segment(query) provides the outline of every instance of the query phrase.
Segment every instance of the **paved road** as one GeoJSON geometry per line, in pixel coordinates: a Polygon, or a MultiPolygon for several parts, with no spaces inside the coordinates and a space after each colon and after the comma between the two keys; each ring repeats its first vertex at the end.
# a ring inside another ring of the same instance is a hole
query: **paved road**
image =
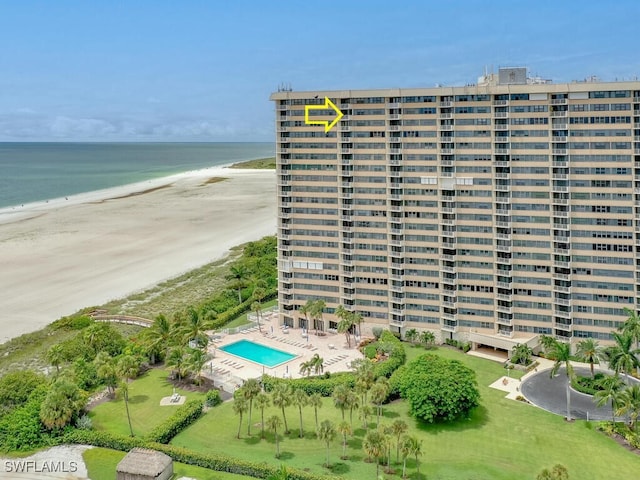
{"type": "MultiPolygon", "coordinates": [[[[524,380],[521,386],[521,392],[530,402],[544,409],[560,415],[566,416],[566,390],[567,378],[565,368],[561,368],[555,377],[550,378],[550,370],[542,371],[524,380]]],[[[591,395],[584,394],[571,389],[570,400],[572,418],[595,420],[610,420],[612,416],[612,410],[610,404],[602,407],[597,407],[591,395]]],[[[574,367],[575,374],[585,376],[590,375],[589,368],[574,367]]]]}

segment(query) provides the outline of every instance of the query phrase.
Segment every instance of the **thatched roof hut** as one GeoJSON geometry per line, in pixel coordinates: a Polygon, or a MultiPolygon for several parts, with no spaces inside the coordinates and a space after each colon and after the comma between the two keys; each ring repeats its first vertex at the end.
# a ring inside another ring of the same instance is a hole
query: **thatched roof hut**
{"type": "Polygon", "coordinates": [[[119,463],[116,468],[117,476],[117,480],[167,480],[171,478],[173,474],[173,468],[172,459],[164,453],[148,449],[138,448],[133,448],[119,463]]]}

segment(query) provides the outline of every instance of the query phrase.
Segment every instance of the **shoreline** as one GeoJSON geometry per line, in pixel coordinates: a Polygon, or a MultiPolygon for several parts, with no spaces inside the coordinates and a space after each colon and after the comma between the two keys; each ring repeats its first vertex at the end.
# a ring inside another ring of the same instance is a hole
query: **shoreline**
{"type": "Polygon", "coordinates": [[[115,197],[135,194],[147,189],[155,189],[167,186],[176,181],[195,177],[199,177],[212,172],[217,173],[228,170],[235,164],[240,162],[230,162],[220,165],[212,166],[200,169],[186,171],[169,175],[107,188],[74,194],[64,197],[58,197],[31,202],[25,204],[0,207],[0,224],[14,221],[35,212],[41,212],[62,207],[88,203],[94,201],[105,201],[110,200],[111,196],[115,197]]]}
{"type": "Polygon", "coordinates": [[[231,163],[217,166],[53,200],[27,204],[19,210],[0,208],[0,298],[0,343],[43,327],[63,316],[134,293],[223,257],[232,247],[276,233],[276,176],[273,170],[230,169],[231,163]],[[222,177],[226,180],[211,182],[207,180],[222,177]]]}

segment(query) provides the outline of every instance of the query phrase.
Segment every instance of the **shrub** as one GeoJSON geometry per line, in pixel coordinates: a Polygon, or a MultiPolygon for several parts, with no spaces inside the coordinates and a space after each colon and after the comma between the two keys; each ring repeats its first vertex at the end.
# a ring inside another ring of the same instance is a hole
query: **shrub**
{"type": "Polygon", "coordinates": [[[203,403],[198,400],[191,400],[178,408],[174,414],[153,429],[146,437],[150,441],[161,443],[168,443],[176,435],[200,417],[202,413],[203,403]]]}
{"type": "Polygon", "coordinates": [[[366,358],[371,359],[375,358],[377,354],[377,349],[375,345],[374,344],[370,344],[366,346],[365,346],[363,350],[363,353],[366,358]]]}
{"type": "Polygon", "coordinates": [[[30,370],[19,371],[8,373],[0,378],[0,415],[26,403],[30,396],[36,388],[47,385],[47,381],[45,377],[30,370]]]}
{"type": "MultiPolygon", "coordinates": [[[[65,443],[84,444],[124,451],[128,451],[135,447],[147,448],[165,453],[177,462],[198,466],[212,470],[259,478],[267,478],[276,474],[280,468],[263,462],[255,462],[238,459],[221,454],[211,453],[207,454],[197,453],[183,448],[147,441],[139,437],[128,437],[104,432],[81,430],[75,430],[67,433],[64,438],[65,443]]],[[[288,478],[292,480],[328,480],[336,477],[317,475],[293,468],[287,468],[288,478]]]]}
{"type": "Polygon", "coordinates": [[[372,329],[372,333],[377,341],[378,340],[379,340],[383,332],[383,328],[381,327],[373,327],[372,329]]]}
{"type": "Polygon", "coordinates": [[[46,395],[46,387],[40,385],[32,394],[27,401],[4,416],[0,420],[0,450],[5,451],[28,451],[54,444],[58,431],[54,432],[50,432],[46,430],[40,420],[39,416],[41,405],[46,395]]]}
{"type": "Polygon", "coordinates": [[[444,359],[435,355],[425,354],[420,356],[411,362],[396,381],[399,383],[399,389],[402,397],[407,399],[410,406],[410,414],[420,419],[430,422],[441,420],[450,421],[465,415],[473,408],[479,404],[479,394],[475,377],[475,372],[458,361],[444,359]]]}
{"type": "Polygon", "coordinates": [[[263,375],[262,380],[265,390],[269,393],[278,383],[289,383],[295,389],[302,389],[309,395],[317,393],[325,397],[331,396],[335,387],[341,384],[345,384],[350,388],[354,388],[355,384],[355,377],[353,373],[349,372],[340,372],[332,374],[326,373],[320,376],[314,376],[302,378],[290,379],[282,379],[266,375],[263,375]]]}
{"type": "Polygon", "coordinates": [[[74,315],[76,316],[63,317],[53,322],[51,325],[54,329],[75,330],[81,330],[91,325],[94,321],[87,315],[74,315]]]}
{"type": "Polygon", "coordinates": [[[577,376],[572,382],[572,387],[579,392],[591,395],[595,395],[597,391],[602,389],[600,381],[606,376],[601,372],[597,372],[594,377],[588,376],[577,376]]]}
{"type": "Polygon", "coordinates": [[[214,407],[222,403],[222,398],[221,398],[219,390],[215,389],[212,389],[208,391],[207,390],[205,404],[208,407],[214,407]]]}
{"type": "Polygon", "coordinates": [[[79,429],[87,430],[91,430],[93,428],[92,423],[92,419],[86,414],[79,417],[76,422],[76,427],[79,429]]]}

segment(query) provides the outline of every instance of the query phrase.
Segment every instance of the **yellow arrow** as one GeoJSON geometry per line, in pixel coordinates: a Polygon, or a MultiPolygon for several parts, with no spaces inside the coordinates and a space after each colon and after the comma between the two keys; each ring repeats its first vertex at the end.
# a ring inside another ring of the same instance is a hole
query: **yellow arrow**
{"type": "Polygon", "coordinates": [[[340,120],[344,115],[338,107],[326,96],[324,105],[305,105],[305,124],[310,125],[323,125],[325,128],[325,133],[329,132],[340,120]],[[336,117],[331,123],[327,120],[309,120],[309,111],[313,109],[314,110],[325,110],[331,108],[336,112],[336,117]]]}

